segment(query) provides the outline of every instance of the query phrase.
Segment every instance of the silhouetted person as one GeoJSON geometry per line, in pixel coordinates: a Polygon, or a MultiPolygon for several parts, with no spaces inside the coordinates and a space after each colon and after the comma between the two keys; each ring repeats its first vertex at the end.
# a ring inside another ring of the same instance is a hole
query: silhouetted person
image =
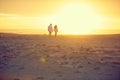
{"type": "Polygon", "coordinates": [[[52,25],[51,23],[48,27],[49,36],[51,36],[51,35],[53,31],[52,25]]]}
{"type": "Polygon", "coordinates": [[[58,29],[57,25],[54,26],[55,38],[57,35],[58,29]]]}

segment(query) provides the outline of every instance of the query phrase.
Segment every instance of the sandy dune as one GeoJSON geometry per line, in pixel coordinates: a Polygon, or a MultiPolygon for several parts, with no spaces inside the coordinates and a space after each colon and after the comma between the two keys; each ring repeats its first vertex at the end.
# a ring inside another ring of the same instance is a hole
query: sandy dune
{"type": "Polygon", "coordinates": [[[86,36],[59,36],[55,38],[54,36],[50,37],[46,35],[27,35],[7,34],[2,34],[1,32],[0,37],[0,80],[120,80],[120,35],[112,35],[86,36]]]}

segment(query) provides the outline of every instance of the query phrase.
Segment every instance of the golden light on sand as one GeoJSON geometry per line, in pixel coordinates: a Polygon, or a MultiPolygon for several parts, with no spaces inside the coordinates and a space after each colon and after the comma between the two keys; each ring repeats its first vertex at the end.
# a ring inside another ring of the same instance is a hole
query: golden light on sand
{"type": "Polygon", "coordinates": [[[40,62],[45,63],[46,61],[47,60],[43,57],[41,57],[40,60],[40,62]]]}
{"type": "Polygon", "coordinates": [[[93,31],[93,30],[98,29],[100,28],[103,21],[103,18],[96,13],[94,11],[91,6],[85,4],[75,3],[70,3],[68,4],[61,7],[61,8],[54,16],[53,22],[58,23],[56,24],[60,24],[61,27],[62,25],[62,29],[61,29],[64,34],[88,34],[93,31]]]}

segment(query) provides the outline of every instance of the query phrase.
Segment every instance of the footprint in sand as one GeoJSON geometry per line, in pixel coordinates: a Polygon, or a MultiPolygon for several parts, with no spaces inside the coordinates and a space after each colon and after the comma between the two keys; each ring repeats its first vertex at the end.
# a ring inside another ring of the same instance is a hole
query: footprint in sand
{"type": "Polygon", "coordinates": [[[19,79],[15,78],[17,79],[13,79],[16,80],[21,80],[19,79]]]}
{"type": "Polygon", "coordinates": [[[83,68],[83,66],[79,66],[76,68],[83,68]]]}
{"type": "Polygon", "coordinates": [[[45,80],[45,77],[43,76],[39,76],[41,77],[37,77],[36,79],[33,80],[45,80]]]}
{"type": "Polygon", "coordinates": [[[95,67],[94,70],[100,70],[100,67],[95,67]]]}

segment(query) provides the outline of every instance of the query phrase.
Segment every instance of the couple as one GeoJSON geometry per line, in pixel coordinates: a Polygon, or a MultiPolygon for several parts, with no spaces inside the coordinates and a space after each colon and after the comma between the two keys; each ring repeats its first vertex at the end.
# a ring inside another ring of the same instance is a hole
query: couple
{"type": "Polygon", "coordinates": [[[51,36],[52,32],[54,31],[55,32],[55,38],[57,36],[58,28],[56,24],[54,27],[54,29],[53,31],[52,25],[51,23],[48,27],[49,36],[51,36]]]}

